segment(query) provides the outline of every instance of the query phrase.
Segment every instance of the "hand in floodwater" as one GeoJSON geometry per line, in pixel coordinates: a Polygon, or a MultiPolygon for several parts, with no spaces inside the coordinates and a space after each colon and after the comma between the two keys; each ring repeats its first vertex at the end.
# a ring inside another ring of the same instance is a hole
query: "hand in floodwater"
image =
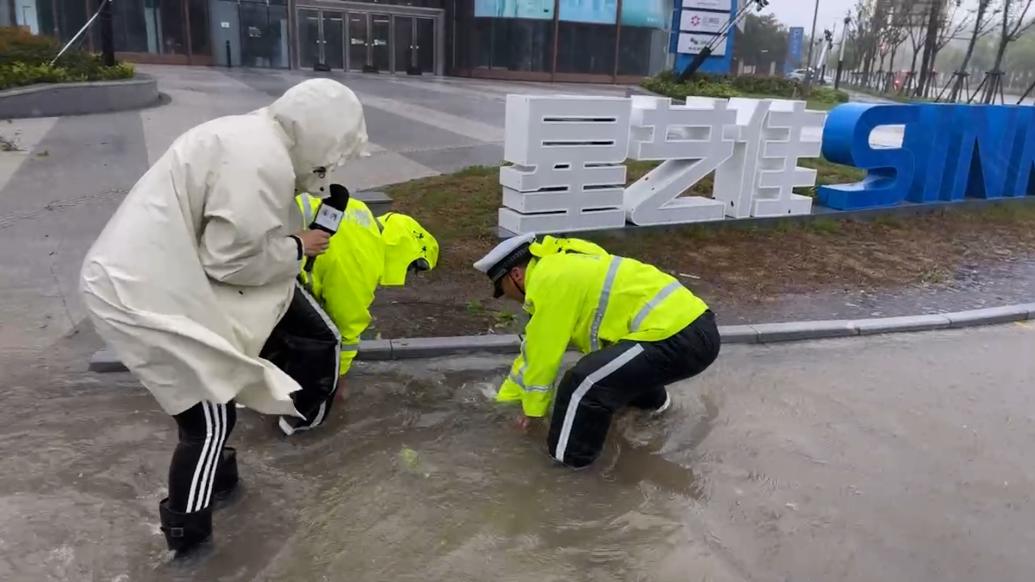
{"type": "Polygon", "coordinates": [[[534,423],[535,419],[524,415],[525,414],[519,414],[516,420],[515,425],[518,430],[526,434],[534,423]]]}
{"type": "Polygon", "coordinates": [[[340,401],[345,402],[347,399],[348,394],[346,382],[346,376],[340,376],[337,383],[337,387],[336,396],[340,401]]]}

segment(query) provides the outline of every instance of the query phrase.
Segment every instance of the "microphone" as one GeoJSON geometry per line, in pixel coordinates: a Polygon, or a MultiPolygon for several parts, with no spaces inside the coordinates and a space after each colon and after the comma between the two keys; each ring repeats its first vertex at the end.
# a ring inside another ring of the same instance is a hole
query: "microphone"
{"type": "MultiPolygon", "coordinates": [[[[348,189],[344,186],[339,184],[330,184],[330,196],[323,200],[315,218],[308,228],[322,230],[333,236],[337,231],[343,218],[350,196],[348,189]]],[[[315,261],[315,257],[308,257],[305,267],[305,272],[311,272],[315,261]]]]}

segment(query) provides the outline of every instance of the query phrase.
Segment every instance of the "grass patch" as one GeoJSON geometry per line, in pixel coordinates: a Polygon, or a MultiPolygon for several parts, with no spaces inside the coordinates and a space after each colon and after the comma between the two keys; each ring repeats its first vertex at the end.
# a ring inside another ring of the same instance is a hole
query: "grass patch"
{"type": "MultiPolygon", "coordinates": [[[[1035,256],[1035,205],[1012,204],[967,210],[949,210],[925,216],[891,216],[858,222],[825,218],[783,222],[772,227],[688,225],[669,229],[630,230],[588,237],[616,254],[642,259],[676,276],[721,312],[765,304],[780,296],[795,297],[819,291],[867,290],[952,287],[959,269],[970,270],[975,265],[1035,256]]],[[[386,337],[402,337],[519,332],[523,319],[516,304],[492,300],[490,283],[470,266],[498,242],[495,232],[501,199],[498,167],[471,167],[451,175],[424,178],[386,188],[398,211],[413,215],[436,236],[442,249],[439,267],[405,288],[381,290],[374,308],[378,329],[386,337]]],[[[803,164],[817,169],[819,184],[848,183],[861,180],[863,172],[821,160],[803,160],[803,164]]],[[[652,162],[628,162],[630,183],[657,165],[652,162]]],[[[710,185],[698,185],[702,194],[710,185]]]]}

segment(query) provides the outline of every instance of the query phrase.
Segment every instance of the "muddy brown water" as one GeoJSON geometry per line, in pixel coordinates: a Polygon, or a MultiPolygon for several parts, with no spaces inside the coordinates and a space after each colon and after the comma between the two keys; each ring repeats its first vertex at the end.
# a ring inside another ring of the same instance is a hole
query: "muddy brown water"
{"type": "Polygon", "coordinates": [[[481,357],[363,366],[350,380],[348,405],[339,406],[320,432],[289,439],[278,436],[269,419],[243,410],[231,443],[240,450],[243,491],[233,503],[216,511],[216,540],[207,550],[189,559],[170,561],[156,524],[175,427],[128,375],[95,376],[42,355],[33,371],[10,376],[0,415],[0,580],[142,580],[450,580],[552,581],[1029,580],[1033,565],[1035,402],[1031,393],[1035,327],[1015,325],[992,329],[762,347],[729,347],[706,375],[673,388],[675,407],[661,420],[625,413],[617,422],[600,463],[577,473],[556,467],[544,452],[542,432],[523,436],[511,426],[513,410],[497,408],[488,398],[507,360],[481,357]]]}

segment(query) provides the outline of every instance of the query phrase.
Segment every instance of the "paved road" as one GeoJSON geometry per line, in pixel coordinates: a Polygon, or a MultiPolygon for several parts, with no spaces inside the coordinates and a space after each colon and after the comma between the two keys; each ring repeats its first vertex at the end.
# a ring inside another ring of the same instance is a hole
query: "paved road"
{"type": "Polygon", "coordinates": [[[995,328],[773,346],[730,346],[706,375],[673,389],[675,408],[659,422],[629,414],[620,419],[599,465],[577,474],[553,467],[541,451],[543,434],[528,439],[508,427],[511,412],[496,410],[486,396],[506,368],[506,360],[479,357],[386,365],[361,365],[350,381],[350,399],[319,432],[288,441],[276,436],[271,420],[243,410],[231,442],[241,451],[244,496],[216,514],[217,544],[197,559],[168,564],[155,516],[175,435],[173,424],[129,377],[84,375],[76,363],[95,339],[82,335],[54,345],[48,367],[8,370],[0,420],[0,579],[14,582],[58,580],[348,580],[655,581],[867,581],[954,582],[1030,580],[1034,567],[1035,401],[1031,388],[1035,327],[1021,324],[995,328]]]}

